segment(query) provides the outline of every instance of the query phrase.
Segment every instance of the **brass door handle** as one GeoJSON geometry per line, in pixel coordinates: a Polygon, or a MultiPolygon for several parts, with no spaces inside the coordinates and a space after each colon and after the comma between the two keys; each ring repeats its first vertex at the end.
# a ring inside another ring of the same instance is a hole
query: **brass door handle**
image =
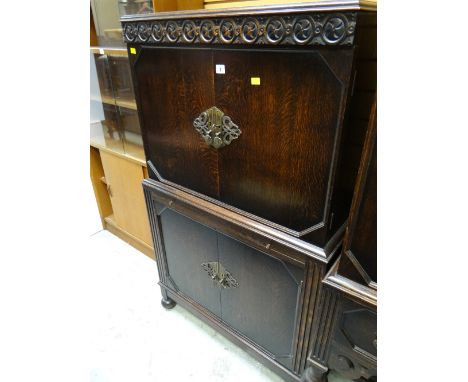
{"type": "Polygon", "coordinates": [[[237,280],[233,277],[229,271],[225,269],[223,265],[219,262],[210,262],[206,263],[202,263],[201,266],[208,274],[218,287],[220,287],[224,289],[229,288],[235,288],[239,287],[237,280]]]}
{"type": "Polygon", "coordinates": [[[203,112],[193,121],[193,125],[196,131],[200,134],[207,144],[217,149],[229,145],[234,140],[238,138],[242,132],[238,126],[232,122],[231,118],[223,113],[222,111],[215,106],[203,112]]]}

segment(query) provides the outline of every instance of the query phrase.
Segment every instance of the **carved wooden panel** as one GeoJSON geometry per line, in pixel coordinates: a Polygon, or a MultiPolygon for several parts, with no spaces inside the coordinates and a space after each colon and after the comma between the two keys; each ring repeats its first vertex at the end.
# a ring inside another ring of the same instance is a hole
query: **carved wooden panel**
{"type": "Polygon", "coordinates": [[[206,19],[195,18],[175,18],[165,19],[157,15],[152,16],[135,21],[127,21],[124,17],[122,24],[125,42],[165,45],[231,44],[292,45],[353,45],[356,26],[356,12],[341,12],[339,13],[321,13],[277,15],[251,15],[244,17],[234,16],[218,17],[206,19]]]}

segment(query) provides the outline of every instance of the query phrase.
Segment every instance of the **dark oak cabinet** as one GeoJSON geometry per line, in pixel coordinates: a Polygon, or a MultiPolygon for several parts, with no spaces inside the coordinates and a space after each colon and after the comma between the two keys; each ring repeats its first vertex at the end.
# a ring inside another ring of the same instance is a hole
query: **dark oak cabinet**
{"type": "MultiPolygon", "coordinates": [[[[211,11],[178,12],[122,17],[124,36],[127,45],[149,173],[143,184],[155,249],[164,307],[169,308],[179,303],[203,319],[289,381],[320,381],[328,369],[335,336],[334,307],[338,298],[324,283],[325,277],[339,254],[348,220],[365,132],[362,115],[370,113],[366,92],[375,91],[375,85],[366,80],[362,55],[372,55],[374,51],[364,37],[375,33],[374,7],[351,1],[342,3],[330,2],[292,7],[280,6],[211,11]],[[358,106],[360,113],[352,112],[358,106]]],[[[372,266],[374,254],[367,248],[369,239],[355,237],[354,247],[367,265],[372,266]]],[[[360,326],[348,321],[346,327],[364,343],[363,348],[369,352],[367,337],[360,332],[360,326]]],[[[368,316],[362,315],[357,322],[369,322],[368,316]]]]}

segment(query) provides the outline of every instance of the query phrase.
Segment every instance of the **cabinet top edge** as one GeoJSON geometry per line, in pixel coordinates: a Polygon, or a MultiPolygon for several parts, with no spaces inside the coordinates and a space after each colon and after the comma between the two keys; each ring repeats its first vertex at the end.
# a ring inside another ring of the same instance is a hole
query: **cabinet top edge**
{"type": "Polygon", "coordinates": [[[218,9],[211,9],[189,10],[164,12],[136,15],[125,15],[120,18],[120,22],[163,20],[193,18],[208,18],[225,17],[265,15],[324,12],[331,11],[368,11],[377,12],[377,2],[370,0],[344,0],[338,1],[322,0],[311,3],[305,3],[258,6],[242,7],[218,9]]]}
{"type": "Polygon", "coordinates": [[[232,212],[221,206],[219,206],[171,186],[148,178],[145,178],[142,183],[144,188],[148,188],[151,191],[157,191],[170,196],[173,200],[177,200],[195,207],[202,210],[209,215],[215,216],[241,227],[245,227],[250,231],[259,234],[263,237],[293,249],[297,252],[326,264],[330,261],[341,242],[339,235],[335,238],[330,239],[332,245],[327,245],[323,248],[304,241],[300,238],[294,237],[279,230],[247,217],[232,212]]]}

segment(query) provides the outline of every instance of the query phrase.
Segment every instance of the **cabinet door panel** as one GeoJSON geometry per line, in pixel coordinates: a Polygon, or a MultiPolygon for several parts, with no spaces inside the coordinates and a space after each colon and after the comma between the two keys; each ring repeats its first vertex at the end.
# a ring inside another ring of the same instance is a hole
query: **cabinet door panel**
{"type": "Polygon", "coordinates": [[[170,277],[178,290],[203,306],[215,314],[221,316],[220,303],[220,289],[214,285],[212,280],[202,267],[202,263],[209,262],[213,262],[218,261],[216,232],[188,218],[169,209],[165,209],[159,216],[163,235],[163,239],[168,268],[170,277]]]}
{"type": "Polygon", "coordinates": [[[178,49],[141,47],[139,55],[134,64],[140,117],[147,156],[163,179],[217,199],[235,207],[296,231],[300,231],[314,227],[318,230],[326,221],[326,212],[333,180],[333,164],[338,158],[338,149],[335,145],[341,126],[341,120],[349,75],[349,57],[345,54],[343,67],[338,75],[317,51],[243,51],[219,49],[178,49]],[[216,149],[207,144],[194,127],[194,119],[215,105],[241,129],[242,134],[229,145],[216,149]],[[217,64],[224,65],[225,73],[215,74],[217,64]],[[253,84],[252,77],[259,77],[259,85],[253,84]]]}
{"type": "Polygon", "coordinates": [[[163,178],[212,197],[218,197],[218,187],[217,152],[203,141],[193,126],[194,119],[203,111],[214,105],[212,54],[210,50],[187,50],[159,49],[143,47],[133,69],[137,80],[137,91],[140,104],[140,121],[147,150],[146,154],[163,178]]]}
{"type": "Polygon", "coordinates": [[[338,130],[343,87],[320,54],[316,52],[214,51],[214,64],[225,64],[225,74],[215,76],[216,105],[238,125],[242,132],[239,138],[219,151],[220,197],[222,201],[292,229],[300,231],[322,222],[327,199],[328,186],[334,153],[334,142],[338,130]],[[252,77],[259,77],[260,85],[252,85],[252,77]]]}
{"type": "Polygon", "coordinates": [[[100,150],[100,154],[106,181],[109,187],[113,213],[116,224],[122,229],[132,235],[150,245],[152,245],[151,237],[141,182],[144,178],[142,166],[133,162],[100,150]]]}
{"type": "Polygon", "coordinates": [[[218,234],[219,261],[239,284],[237,288],[224,288],[221,293],[222,311],[222,319],[232,327],[248,337],[268,351],[274,354],[278,361],[291,368],[292,349],[296,319],[296,313],[301,282],[303,278],[303,269],[293,266],[260,252],[224,235],[218,234]]]}

